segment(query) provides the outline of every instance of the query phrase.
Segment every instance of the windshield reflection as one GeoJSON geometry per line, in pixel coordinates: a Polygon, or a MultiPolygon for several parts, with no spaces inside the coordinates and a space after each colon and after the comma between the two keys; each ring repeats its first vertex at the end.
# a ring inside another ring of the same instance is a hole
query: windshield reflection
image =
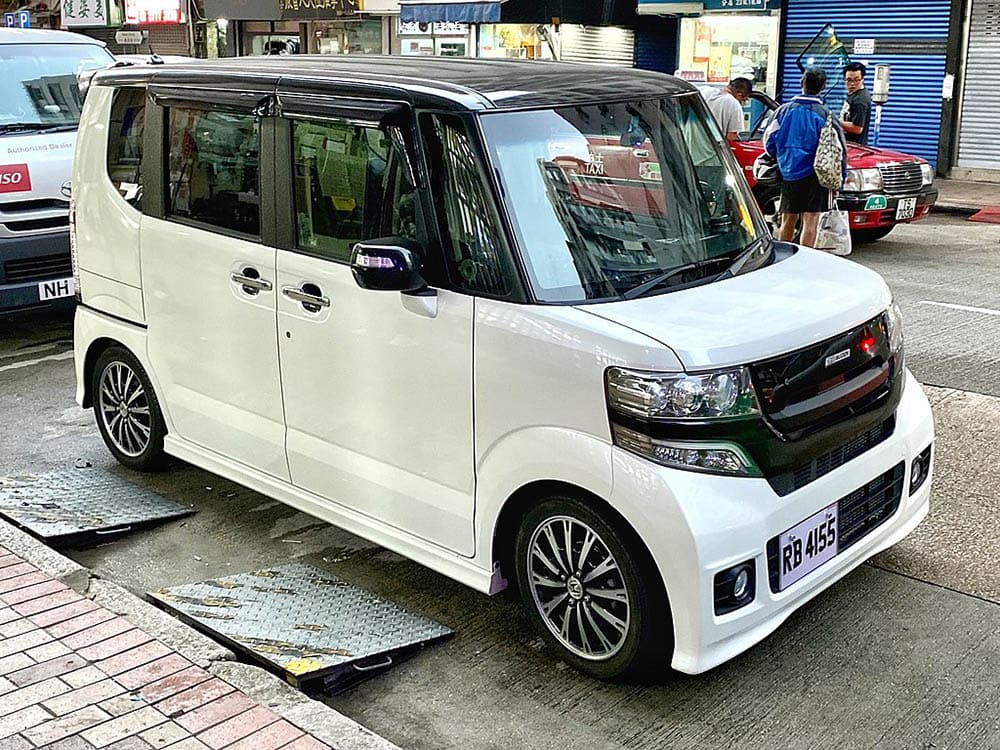
{"type": "Polygon", "coordinates": [[[489,113],[481,117],[483,130],[501,181],[525,265],[538,301],[565,302],[619,298],[641,286],[643,295],[657,293],[711,277],[765,231],[743,181],[732,173],[719,133],[695,94],[662,99],[513,113],[489,113]]]}

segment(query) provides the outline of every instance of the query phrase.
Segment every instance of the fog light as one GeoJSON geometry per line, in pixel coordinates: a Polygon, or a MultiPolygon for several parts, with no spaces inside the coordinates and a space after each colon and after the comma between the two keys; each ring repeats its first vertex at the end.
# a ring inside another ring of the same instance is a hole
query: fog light
{"type": "Polygon", "coordinates": [[[932,446],[928,446],[913,460],[911,465],[910,484],[909,494],[912,495],[919,489],[929,476],[931,459],[932,446]]]}
{"type": "Polygon", "coordinates": [[[716,574],[714,581],[714,610],[716,615],[729,613],[745,606],[753,601],[755,596],[755,562],[751,559],[716,574]]]}
{"type": "Polygon", "coordinates": [[[867,220],[867,214],[863,213],[859,213],[854,215],[853,219],[854,223],[859,224],[865,223],[867,220]]]}

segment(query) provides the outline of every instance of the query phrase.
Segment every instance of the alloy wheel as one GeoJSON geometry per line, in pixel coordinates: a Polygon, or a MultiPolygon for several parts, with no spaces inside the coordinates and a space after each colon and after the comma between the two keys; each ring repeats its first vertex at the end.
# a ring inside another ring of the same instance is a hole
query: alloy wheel
{"type": "Polygon", "coordinates": [[[107,435],[117,449],[128,457],[139,457],[149,445],[152,432],[152,419],[147,393],[137,373],[123,361],[113,361],[106,366],[101,375],[99,389],[99,413],[107,435]]]}
{"type": "Polygon", "coordinates": [[[604,660],[616,654],[625,643],[630,623],[630,603],[622,572],[612,553],[597,533],[584,522],[569,516],[555,516],[547,519],[535,529],[528,545],[526,564],[532,598],[547,627],[560,644],[581,658],[592,660],[604,660]]]}

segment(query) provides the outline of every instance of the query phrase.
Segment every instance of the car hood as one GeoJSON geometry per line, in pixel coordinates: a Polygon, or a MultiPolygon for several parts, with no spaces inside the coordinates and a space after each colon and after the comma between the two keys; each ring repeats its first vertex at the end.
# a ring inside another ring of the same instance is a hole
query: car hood
{"type": "Polygon", "coordinates": [[[848,143],[847,153],[849,167],[854,168],[876,167],[881,164],[901,162],[921,162],[925,161],[917,156],[870,146],[848,143]]]}
{"type": "Polygon", "coordinates": [[[68,201],[73,157],[77,134],[76,130],[51,133],[12,134],[0,136],[0,171],[8,172],[13,170],[19,172],[21,179],[17,185],[8,184],[0,185],[0,197],[1,201],[50,200],[68,201]]]}
{"type": "Polygon", "coordinates": [[[687,371],[752,363],[808,346],[847,330],[874,317],[891,303],[891,294],[880,276],[859,264],[810,249],[800,249],[791,256],[760,269],[708,285],[631,300],[577,306],[581,310],[645,334],[672,350],[687,371]]]}

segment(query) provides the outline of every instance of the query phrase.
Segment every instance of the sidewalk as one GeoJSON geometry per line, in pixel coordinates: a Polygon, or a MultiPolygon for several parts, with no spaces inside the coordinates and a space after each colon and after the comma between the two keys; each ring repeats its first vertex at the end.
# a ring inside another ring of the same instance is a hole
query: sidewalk
{"type": "Polygon", "coordinates": [[[1000,206],[1000,183],[978,182],[964,180],[944,179],[936,179],[935,184],[939,191],[939,196],[934,210],[938,212],[963,214],[970,215],[990,206],[1000,206]]]}
{"type": "Polygon", "coordinates": [[[120,616],[85,597],[0,546],[0,747],[4,750],[90,750],[101,747],[110,750],[222,750],[321,750],[329,747],[225,681],[198,666],[120,616]]]}

